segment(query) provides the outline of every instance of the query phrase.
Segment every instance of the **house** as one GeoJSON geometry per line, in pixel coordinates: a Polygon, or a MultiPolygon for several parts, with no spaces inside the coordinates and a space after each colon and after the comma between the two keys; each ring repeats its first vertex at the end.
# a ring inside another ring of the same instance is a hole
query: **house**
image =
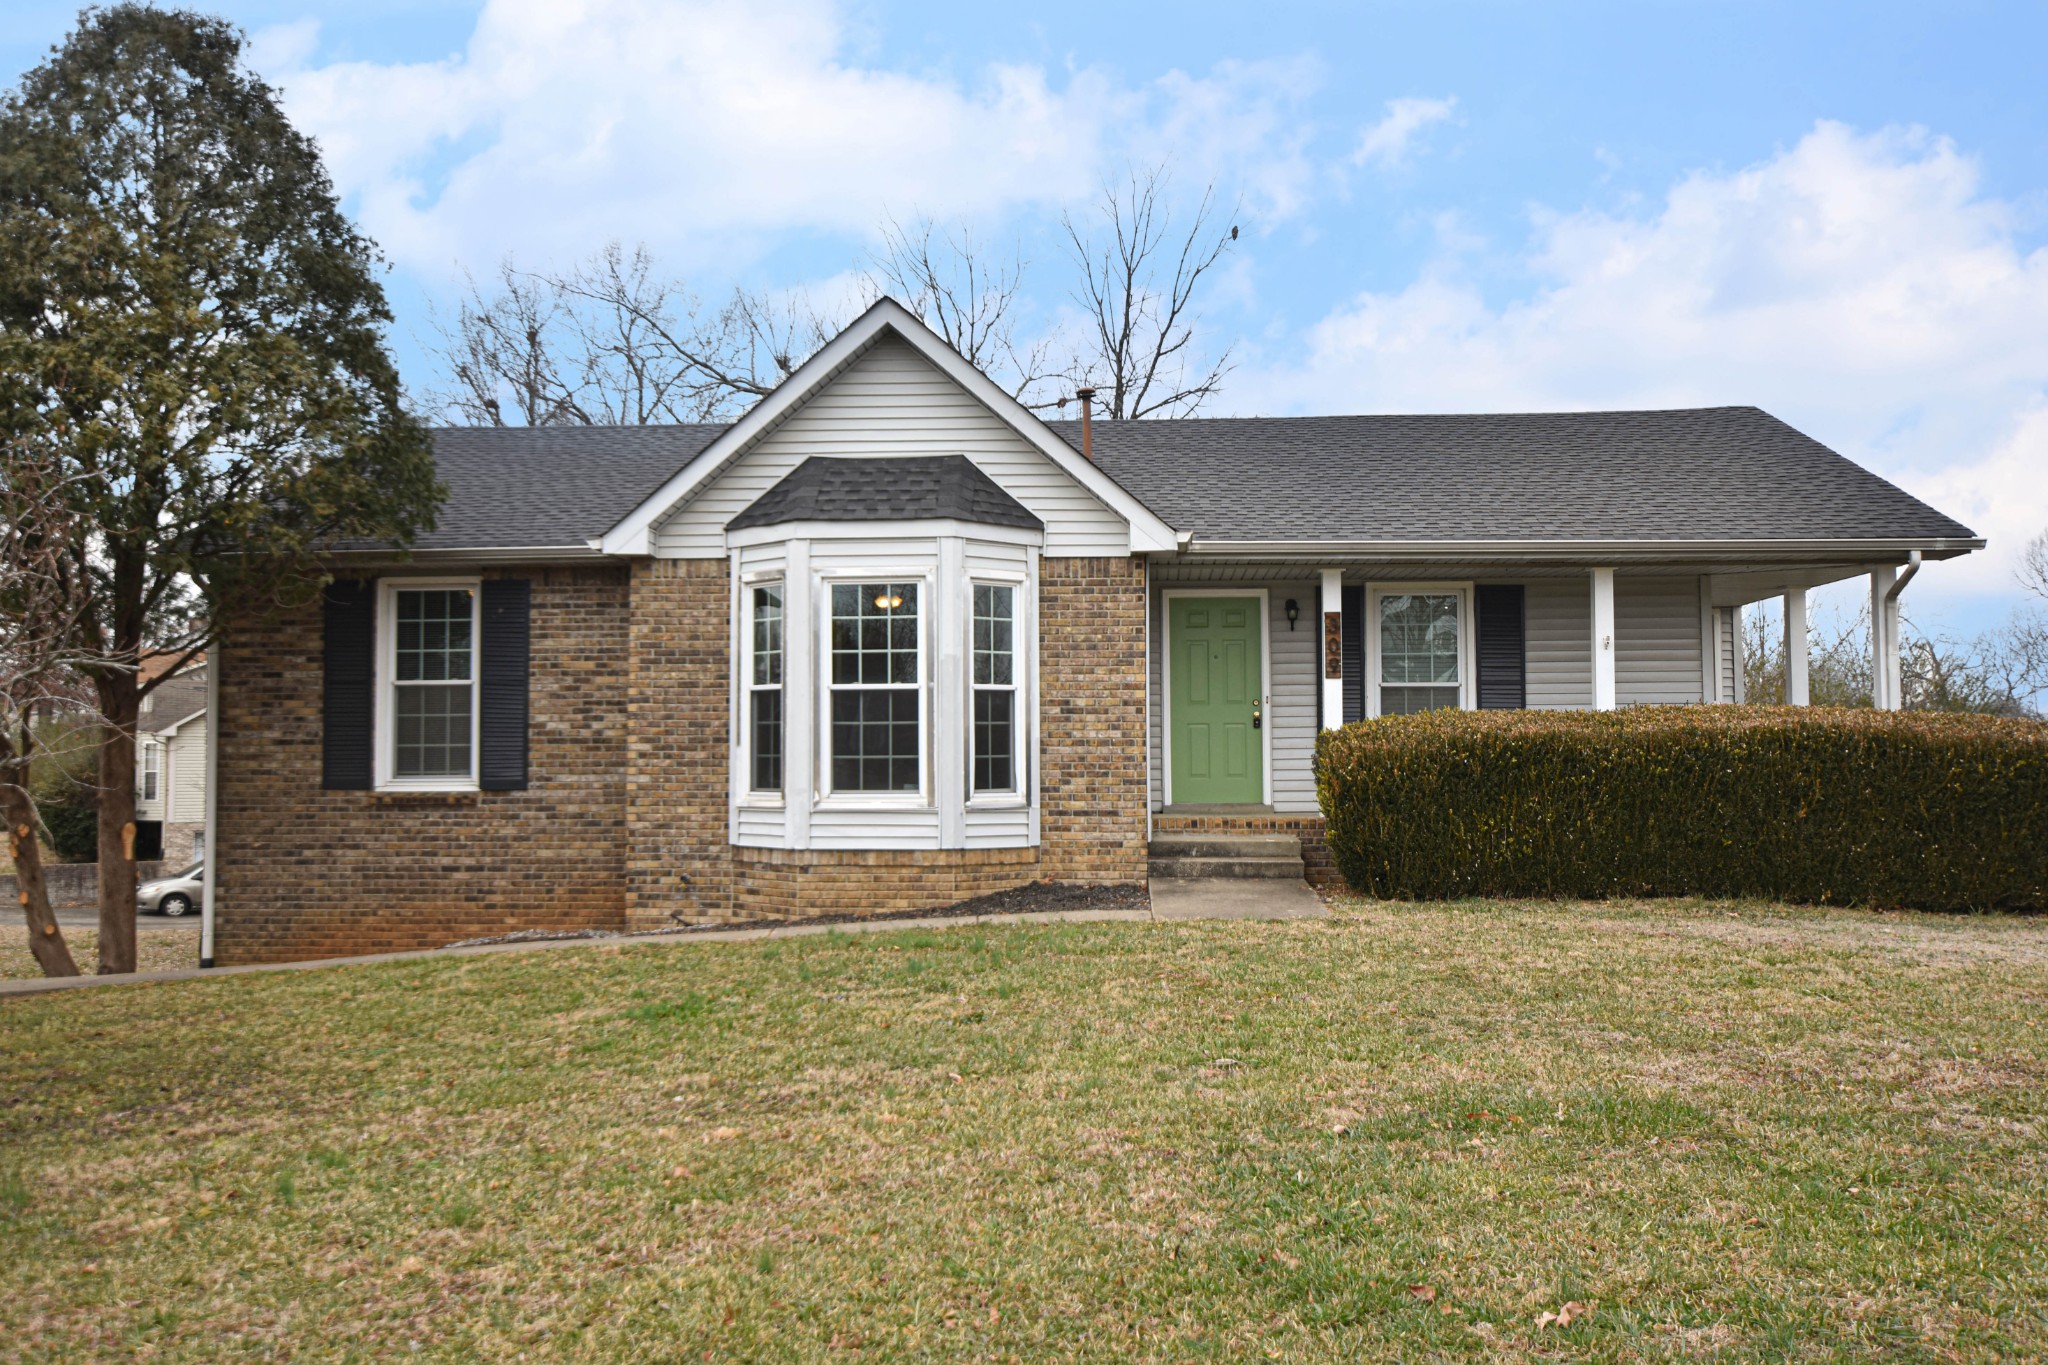
{"type": "MultiPolygon", "coordinates": [[[[143,860],[163,859],[182,868],[204,854],[206,786],[208,768],[206,658],[201,653],[161,680],[141,700],[136,739],[136,856],[143,860]]],[[[144,678],[156,677],[183,659],[160,655],[143,659],[144,678]]]]}
{"type": "Polygon", "coordinates": [[[1590,707],[1741,699],[1739,607],[1782,595],[1800,661],[1806,589],[1866,574],[1878,609],[1881,704],[1897,704],[1896,593],[1919,564],[1981,547],[1971,531],[1759,410],[1743,408],[1645,412],[1045,423],[1019,406],[893,301],[882,300],[731,426],[447,430],[435,438],[449,502],[408,559],[368,545],[339,551],[323,606],[282,624],[230,633],[213,658],[220,670],[216,960],[230,962],[406,948],[523,929],[619,928],[933,907],[1038,879],[1133,882],[1191,838],[1297,840],[1310,879],[1330,877],[1311,764],[1318,728],[1423,707],[1590,707]]]}

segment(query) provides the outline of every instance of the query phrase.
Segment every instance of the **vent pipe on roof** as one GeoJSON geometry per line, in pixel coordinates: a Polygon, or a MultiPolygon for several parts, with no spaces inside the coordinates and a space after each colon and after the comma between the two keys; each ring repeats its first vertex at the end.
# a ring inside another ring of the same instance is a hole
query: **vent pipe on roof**
{"type": "Polygon", "coordinates": [[[1079,387],[1075,395],[1080,405],[1082,430],[1082,452],[1085,458],[1092,462],[1092,401],[1096,393],[1094,387],[1079,387]]]}

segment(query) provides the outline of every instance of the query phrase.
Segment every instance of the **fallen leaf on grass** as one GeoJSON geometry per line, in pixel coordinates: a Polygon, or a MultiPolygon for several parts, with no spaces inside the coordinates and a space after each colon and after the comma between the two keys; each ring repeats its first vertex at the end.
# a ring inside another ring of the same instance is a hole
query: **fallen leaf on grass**
{"type": "Polygon", "coordinates": [[[1569,1301],[1555,1312],[1545,1312],[1538,1316],[1536,1325],[1540,1329],[1555,1325],[1561,1328],[1569,1328],[1576,1319],[1591,1315],[1593,1309],[1590,1305],[1576,1301],[1569,1301]]]}
{"type": "Polygon", "coordinates": [[[726,1141],[740,1136],[740,1130],[734,1127],[722,1126],[711,1130],[706,1139],[710,1141],[726,1141]]]}
{"type": "Polygon", "coordinates": [[[1425,1303],[1434,1302],[1438,1294],[1434,1287],[1426,1284],[1412,1284],[1407,1287],[1407,1292],[1412,1299],[1418,1302],[1425,1303]]]}

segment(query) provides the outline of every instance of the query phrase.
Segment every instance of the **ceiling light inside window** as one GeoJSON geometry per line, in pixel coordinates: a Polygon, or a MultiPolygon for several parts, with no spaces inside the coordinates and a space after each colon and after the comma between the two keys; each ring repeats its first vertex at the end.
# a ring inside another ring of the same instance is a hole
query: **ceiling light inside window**
{"type": "Polygon", "coordinates": [[[874,604],[877,609],[886,610],[893,610],[901,607],[903,599],[898,595],[885,591],[874,598],[874,604]]]}

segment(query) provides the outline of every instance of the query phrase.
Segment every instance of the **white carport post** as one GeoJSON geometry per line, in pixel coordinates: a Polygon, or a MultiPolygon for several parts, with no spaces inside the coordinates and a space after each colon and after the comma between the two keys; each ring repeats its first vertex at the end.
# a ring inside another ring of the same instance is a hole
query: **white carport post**
{"type": "Polygon", "coordinates": [[[1870,577],[1871,607],[1871,674],[1873,707],[1880,710],[1899,709],[1898,680],[1897,602],[1891,591],[1897,572],[1890,565],[1872,570],[1870,577]]]}
{"type": "Polygon", "coordinates": [[[1325,568],[1321,572],[1320,596],[1323,614],[1322,629],[1322,728],[1339,729],[1344,722],[1343,711],[1342,638],[1342,570],[1325,568]]]}
{"type": "Polygon", "coordinates": [[[1783,598],[1784,631],[1786,662],[1784,701],[1787,705],[1804,706],[1809,704],[1808,666],[1809,660],[1809,636],[1806,590],[1802,588],[1787,590],[1783,598]]]}
{"type": "Polygon", "coordinates": [[[1596,710],[1613,710],[1616,706],[1614,568],[1608,567],[1591,569],[1593,705],[1596,710]]]}

